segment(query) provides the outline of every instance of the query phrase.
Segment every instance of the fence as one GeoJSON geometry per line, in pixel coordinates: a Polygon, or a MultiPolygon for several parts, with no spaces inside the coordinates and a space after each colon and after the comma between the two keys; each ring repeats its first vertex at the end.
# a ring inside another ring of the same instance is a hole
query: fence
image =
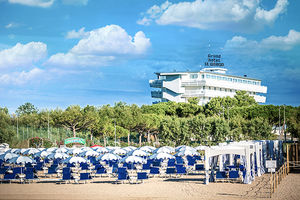
{"type": "Polygon", "coordinates": [[[289,173],[288,162],[286,162],[279,168],[280,169],[274,172],[276,173],[272,173],[271,171],[270,180],[270,199],[273,193],[274,193],[280,183],[288,174],[289,173]]]}

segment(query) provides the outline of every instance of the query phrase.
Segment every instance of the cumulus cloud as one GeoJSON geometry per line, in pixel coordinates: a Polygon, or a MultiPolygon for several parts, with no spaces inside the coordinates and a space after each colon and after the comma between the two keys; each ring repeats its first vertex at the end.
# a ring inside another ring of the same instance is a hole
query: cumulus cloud
{"type": "Polygon", "coordinates": [[[235,36],[230,40],[227,41],[225,45],[225,49],[238,49],[243,50],[247,52],[251,51],[258,52],[269,50],[278,50],[285,51],[290,50],[294,47],[298,45],[300,45],[300,32],[298,32],[294,30],[290,30],[288,34],[285,36],[271,36],[260,41],[250,40],[244,37],[240,36],[235,36]]]}
{"type": "Polygon", "coordinates": [[[69,52],[65,53],[59,53],[52,56],[49,59],[45,64],[48,65],[73,66],[101,66],[105,65],[119,57],[142,55],[148,50],[151,45],[150,39],[146,37],[142,31],[137,32],[133,38],[127,33],[124,29],[117,25],[109,25],[104,27],[87,32],[85,32],[88,36],[85,37],[78,42],[69,52]]]}
{"type": "Polygon", "coordinates": [[[18,67],[26,67],[33,66],[33,65],[41,60],[46,57],[47,53],[47,45],[41,42],[29,42],[31,43],[24,44],[18,43],[14,46],[11,48],[5,49],[1,51],[0,52],[0,69],[18,67]]]}
{"type": "Polygon", "coordinates": [[[44,8],[51,7],[53,4],[55,0],[8,0],[9,3],[20,4],[28,6],[40,7],[44,8]]]}
{"type": "Polygon", "coordinates": [[[78,30],[79,31],[73,30],[68,32],[66,36],[67,39],[72,39],[83,38],[89,36],[89,33],[87,32],[85,32],[85,28],[84,27],[78,30]]]}
{"type": "Polygon", "coordinates": [[[275,21],[277,17],[285,11],[288,4],[288,0],[278,0],[274,8],[268,11],[260,7],[260,0],[218,0],[212,1],[214,0],[196,0],[192,2],[181,2],[173,4],[167,1],[159,6],[155,5],[148,9],[147,12],[142,14],[142,19],[137,21],[140,24],[149,25],[151,21],[155,21],[158,25],[175,25],[191,27],[202,29],[227,29],[232,30],[245,31],[248,29],[256,29],[265,25],[270,24],[275,21]]]}
{"type": "Polygon", "coordinates": [[[0,83],[3,84],[24,85],[22,84],[24,84],[40,78],[44,71],[38,68],[33,68],[33,69],[27,72],[26,71],[9,73],[0,75],[0,83]]]}

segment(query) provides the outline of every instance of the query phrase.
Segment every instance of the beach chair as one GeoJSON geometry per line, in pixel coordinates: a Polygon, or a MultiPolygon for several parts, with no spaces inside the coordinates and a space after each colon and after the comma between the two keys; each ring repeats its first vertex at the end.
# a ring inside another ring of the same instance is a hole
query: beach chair
{"type": "Polygon", "coordinates": [[[240,176],[239,171],[229,171],[229,176],[227,177],[231,180],[235,180],[236,181],[240,179],[240,176]]]}
{"type": "Polygon", "coordinates": [[[176,168],[174,167],[175,168],[171,167],[173,168],[167,168],[166,171],[166,175],[169,175],[171,178],[171,176],[176,174],[176,168]]]}
{"type": "Polygon", "coordinates": [[[74,179],[70,172],[68,173],[69,172],[65,172],[64,174],[63,172],[62,178],[60,182],[61,183],[62,182],[66,183],[69,182],[69,184],[71,180],[75,180],[74,179]]]}
{"type": "Polygon", "coordinates": [[[142,165],[142,170],[150,170],[150,164],[147,163],[145,164],[142,165]]]}
{"type": "Polygon", "coordinates": [[[79,181],[84,181],[84,183],[85,183],[90,180],[92,180],[92,178],[90,174],[91,173],[80,173],[80,177],[79,181]]]}
{"type": "Polygon", "coordinates": [[[31,183],[30,182],[30,181],[33,182],[33,181],[36,177],[34,173],[34,171],[25,171],[25,182],[31,183]]]}
{"type": "Polygon", "coordinates": [[[121,183],[119,182],[123,183],[128,180],[130,179],[130,178],[127,172],[125,173],[118,173],[118,177],[116,181],[116,183],[121,183]]]}
{"type": "Polygon", "coordinates": [[[140,181],[142,184],[144,181],[144,180],[148,179],[148,176],[146,172],[138,172],[137,175],[137,183],[140,181]]]}
{"type": "Polygon", "coordinates": [[[152,166],[155,167],[160,167],[161,165],[161,161],[160,160],[156,160],[152,162],[152,166]]]}
{"type": "Polygon", "coordinates": [[[218,181],[219,180],[223,181],[227,179],[227,175],[225,171],[217,171],[215,176],[215,180],[218,181]]]}
{"type": "Polygon", "coordinates": [[[183,165],[184,163],[184,161],[182,157],[178,156],[175,157],[176,160],[176,164],[179,165],[183,165]]]}
{"type": "Polygon", "coordinates": [[[5,174],[6,172],[9,168],[9,166],[2,166],[0,169],[0,174],[5,174]]]}
{"type": "Polygon", "coordinates": [[[203,171],[204,169],[204,164],[196,164],[195,167],[195,171],[200,172],[198,171],[203,171]]]}
{"type": "Polygon", "coordinates": [[[89,165],[90,164],[84,163],[80,163],[81,170],[88,170],[89,168],[88,169],[89,165]]]}
{"type": "Polygon", "coordinates": [[[97,174],[98,175],[102,176],[103,174],[107,174],[107,172],[106,168],[102,167],[103,168],[97,168],[95,175],[97,174]]]}
{"type": "Polygon", "coordinates": [[[48,173],[47,174],[51,176],[54,174],[57,174],[57,167],[49,167],[48,169],[48,173]]]}
{"type": "Polygon", "coordinates": [[[43,169],[43,163],[40,162],[38,163],[34,166],[35,167],[33,168],[37,171],[42,171],[43,169]]]}
{"type": "Polygon", "coordinates": [[[168,163],[167,166],[170,167],[175,167],[175,159],[170,159],[169,161],[168,159],[168,163]]]}
{"type": "Polygon", "coordinates": [[[6,181],[10,183],[12,182],[10,181],[16,180],[16,174],[14,173],[7,173],[3,176],[5,177],[1,180],[5,182],[6,182],[6,181]]]}
{"type": "Polygon", "coordinates": [[[185,167],[182,165],[176,165],[176,171],[177,175],[181,175],[180,176],[187,174],[187,172],[186,167],[185,167]]]}
{"type": "Polygon", "coordinates": [[[150,170],[150,175],[154,175],[153,176],[161,174],[160,173],[160,172],[159,168],[155,167],[151,167],[150,170]]]}

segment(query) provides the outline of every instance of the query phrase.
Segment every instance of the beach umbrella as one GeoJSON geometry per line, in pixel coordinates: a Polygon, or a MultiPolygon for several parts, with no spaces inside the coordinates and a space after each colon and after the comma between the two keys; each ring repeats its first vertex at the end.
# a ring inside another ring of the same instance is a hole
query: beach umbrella
{"type": "Polygon", "coordinates": [[[49,152],[53,152],[58,148],[56,147],[52,147],[45,150],[49,152]]]}
{"type": "Polygon", "coordinates": [[[65,153],[52,153],[47,156],[45,157],[48,159],[53,159],[51,160],[56,159],[65,159],[69,157],[69,155],[65,153]]]}
{"type": "Polygon", "coordinates": [[[73,164],[80,163],[85,163],[88,161],[84,158],[82,157],[78,157],[76,156],[74,157],[69,157],[61,162],[64,163],[72,163],[70,164],[75,163],[73,164]]]}
{"type": "Polygon", "coordinates": [[[0,155],[0,159],[6,161],[15,157],[19,157],[19,155],[14,153],[7,153],[0,155]]]}
{"type": "Polygon", "coordinates": [[[94,149],[95,149],[99,147],[103,147],[99,145],[94,145],[90,147],[94,149]]]}
{"type": "Polygon", "coordinates": [[[10,158],[12,159],[8,160],[9,163],[18,164],[23,164],[23,165],[27,163],[32,163],[36,162],[31,158],[26,156],[17,156],[19,157],[10,158]]]}
{"type": "Polygon", "coordinates": [[[100,155],[101,154],[95,151],[91,150],[90,151],[86,151],[79,154],[78,155],[78,156],[85,157],[91,156],[95,157],[100,155]]]}
{"type": "Polygon", "coordinates": [[[150,154],[149,153],[142,150],[140,150],[136,149],[138,150],[134,150],[129,153],[129,155],[136,156],[149,156],[150,154]]]}
{"type": "Polygon", "coordinates": [[[110,151],[104,147],[100,147],[96,149],[97,152],[102,153],[107,153],[110,151]]]}
{"type": "Polygon", "coordinates": [[[176,152],[187,150],[194,151],[198,151],[194,148],[189,146],[181,145],[183,146],[180,146],[176,148],[176,152]]]}
{"type": "Polygon", "coordinates": [[[155,150],[154,152],[157,153],[171,153],[175,152],[175,149],[171,147],[166,146],[162,146],[164,147],[161,147],[155,150]]]}
{"type": "Polygon", "coordinates": [[[43,150],[45,151],[41,151],[35,154],[34,153],[34,157],[40,157],[44,158],[50,154],[52,153],[47,151],[43,150]]]}
{"type": "Polygon", "coordinates": [[[138,149],[146,152],[151,153],[156,149],[155,147],[147,146],[142,146],[144,147],[141,147],[138,149]]]}
{"type": "Polygon", "coordinates": [[[128,152],[130,152],[138,148],[132,146],[128,146],[128,147],[121,148],[128,152]]]}
{"type": "Polygon", "coordinates": [[[109,153],[107,153],[97,158],[98,160],[105,161],[116,160],[120,160],[121,158],[121,157],[115,154],[109,153]]]}
{"type": "Polygon", "coordinates": [[[168,153],[155,153],[157,154],[154,154],[148,158],[152,159],[175,159],[175,156],[172,155],[168,153]]]}
{"type": "Polygon", "coordinates": [[[11,149],[11,153],[20,154],[21,150],[22,149],[11,149]]]}
{"type": "Polygon", "coordinates": [[[147,162],[146,160],[138,156],[128,156],[126,157],[125,157],[118,162],[123,163],[132,163],[143,164],[147,162]]]}
{"type": "Polygon", "coordinates": [[[68,149],[65,147],[61,147],[63,148],[59,148],[53,151],[55,151],[55,153],[64,153],[68,152],[68,149]]]}
{"type": "Polygon", "coordinates": [[[31,149],[27,149],[23,154],[24,155],[32,155],[36,153],[41,152],[39,150],[34,148],[29,148],[31,149]]]}
{"type": "Polygon", "coordinates": [[[84,150],[80,148],[77,148],[73,149],[72,153],[74,154],[78,154],[84,152],[84,150]]]}
{"type": "Polygon", "coordinates": [[[120,155],[124,155],[128,152],[127,151],[121,148],[117,149],[116,149],[112,151],[113,154],[120,155]]]}
{"type": "Polygon", "coordinates": [[[197,146],[195,149],[199,151],[205,150],[206,147],[207,149],[207,146],[197,146]]]}
{"type": "Polygon", "coordinates": [[[178,156],[189,156],[200,155],[198,152],[186,149],[184,150],[180,151],[174,155],[178,156]]]}

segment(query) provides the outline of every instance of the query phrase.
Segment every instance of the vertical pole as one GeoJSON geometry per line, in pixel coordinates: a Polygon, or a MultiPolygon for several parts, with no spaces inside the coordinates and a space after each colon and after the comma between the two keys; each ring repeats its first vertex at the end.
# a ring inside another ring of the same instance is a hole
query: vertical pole
{"type": "Polygon", "coordinates": [[[48,140],[50,136],[49,127],[49,111],[47,109],[48,115],[48,140]]]}
{"type": "Polygon", "coordinates": [[[286,161],[287,163],[287,175],[289,172],[289,146],[290,145],[286,144],[286,149],[287,153],[286,151],[287,155],[286,161]]]}
{"type": "Polygon", "coordinates": [[[286,138],[285,125],[286,127],[285,122],[285,104],[284,107],[284,124],[283,122],[284,126],[283,129],[285,144],[287,140],[286,138]]]}
{"type": "Polygon", "coordinates": [[[114,121],[114,125],[115,131],[114,129],[115,137],[115,148],[116,146],[116,121],[114,121]]]}

